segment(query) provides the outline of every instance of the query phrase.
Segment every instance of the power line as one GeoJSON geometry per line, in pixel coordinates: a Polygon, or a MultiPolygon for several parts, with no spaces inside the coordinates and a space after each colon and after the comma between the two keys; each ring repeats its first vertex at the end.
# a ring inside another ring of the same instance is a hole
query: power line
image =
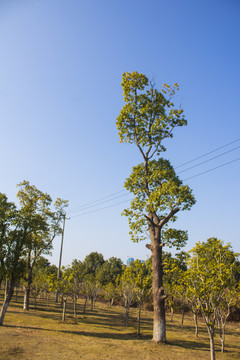
{"type": "MultiPolygon", "coordinates": [[[[92,204],[98,203],[100,201],[113,196],[114,195],[118,194],[126,190],[122,190],[114,193],[113,193],[110,195],[105,196],[97,200],[90,202],[78,207],[72,209],[68,211],[68,213],[72,212],[76,212],[75,211],[80,209],[85,208],[92,204]]],[[[110,199],[109,201],[111,201],[110,199]]],[[[95,204],[97,205],[99,204],[95,204]]]]}
{"type": "MultiPolygon", "coordinates": [[[[116,199],[127,195],[130,193],[126,192],[125,194],[121,195],[118,196],[110,199],[109,200],[92,202],[93,205],[83,206],[82,206],[77,209],[69,211],[68,213],[69,215],[69,212],[72,213],[78,212],[84,210],[88,208],[94,207],[102,204],[116,199]]],[[[111,195],[107,196],[110,197],[110,196],[111,195]]],[[[124,191],[126,190],[121,190],[124,191]]],[[[89,204],[91,204],[90,202],[89,204]]]]}
{"type": "Polygon", "coordinates": [[[114,204],[98,209],[92,211],[77,215],[72,216],[71,218],[77,217],[93,213],[106,209],[111,207],[116,206],[123,203],[128,202],[134,198],[132,198],[127,200],[114,204]]]}
{"type": "MultiPolygon", "coordinates": [[[[213,171],[217,169],[225,166],[232,163],[240,160],[240,156],[239,158],[233,160],[225,163],[218,166],[205,171],[190,177],[183,180],[184,181],[189,180],[193,178],[197,177],[206,173],[213,171]]],[[[121,202],[107,206],[106,206],[102,208],[91,211],[77,215],[72,216],[71,218],[77,217],[85,215],[94,213],[99,211],[104,210],[108,208],[116,206],[123,203],[130,202],[128,201],[133,200],[133,198],[132,198],[121,202]]]]}
{"type": "Polygon", "coordinates": [[[223,148],[224,148],[236,142],[240,141],[240,138],[239,138],[235,140],[222,146],[215,149],[211,151],[197,157],[180,165],[175,167],[176,170],[178,168],[186,165],[202,158],[223,148]]]}
{"type": "Polygon", "coordinates": [[[209,159],[199,163],[199,164],[194,165],[188,168],[177,173],[178,174],[180,174],[181,173],[189,170],[199,166],[210,161],[222,156],[226,154],[236,150],[240,148],[240,146],[237,147],[232,149],[220,154],[213,157],[209,159]]]}
{"type": "Polygon", "coordinates": [[[187,178],[182,181],[184,181],[189,180],[196,177],[201,175],[212,171],[227,165],[229,164],[240,160],[240,156],[239,158],[233,160],[226,163],[220,165],[211,169],[205,171],[195,175],[187,178]]]}
{"type": "MultiPolygon", "coordinates": [[[[125,194],[117,196],[113,198],[111,197],[117,194],[119,194],[127,190],[120,190],[122,191],[115,192],[111,194],[98,199],[98,200],[93,201],[81,206],[74,208],[73,209],[68,211],[68,215],[69,214],[77,212],[103,204],[124,196],[129,195],[127,191],[125,194]],[[108,199],[109,200],[104,200],[104,199],[108,199]]],[[[178,168],[195,161],[232,144],[235,143],[240,140],[240,138],[233,141],[215,149],[200,156],[183,164],[176,167],[174,168],[178,168]]],[[[208,162],[217,158],[233,151],[239,148],[240,148],[240,146],[237,147],[215,156],[198,164],[192,166],[188,168],[177,173],[178,174],[184,172],[208,162]]],[[[229,164],[239,160],[240,158],[228,162],[208,170],[187,178],[182,181],[184,181],[189,180],[196,177],[222,167],[229,164]]],[[[122,202],[121,202],[98,209],[85,213],[77,215],[71,216],[74,217],[92,213],[111,207],[118,205],[125,202],[129,201],[130,200],[126,200],[122,202]]]]}

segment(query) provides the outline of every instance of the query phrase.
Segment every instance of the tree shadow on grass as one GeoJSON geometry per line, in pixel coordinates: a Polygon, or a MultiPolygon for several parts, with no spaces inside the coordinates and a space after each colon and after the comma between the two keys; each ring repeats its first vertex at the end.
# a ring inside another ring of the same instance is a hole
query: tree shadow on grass
{"type": "Polygon", "coordinates": [[[151,340],[153,336],[147,335],[141,335],[140,337],[134,332],[123,333],[117,332],[113,333],[103,332],[81,331],[66,330],[60,329],[52,329],[37,327],[28,326],[16,325],[4,325],[4,327],[9,328],[15,328],[25,330],[46,331],[50,331],[50,332],[67,334],[88,337],[92,337],[105,339],[120,340],[151,340]]]}

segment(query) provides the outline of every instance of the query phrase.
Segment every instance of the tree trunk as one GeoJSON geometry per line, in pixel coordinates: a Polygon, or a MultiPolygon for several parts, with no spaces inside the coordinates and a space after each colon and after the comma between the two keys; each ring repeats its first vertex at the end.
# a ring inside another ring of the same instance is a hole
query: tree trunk
{"type": "Polygon", "coordinates": [[[77,299],[75,295],[74,294],[73,300],[73,304],[74,314],[74,318],[78,317],[77,316],[76,306],[77,304],[77,299]]]}
{"type": "Polygon", "coordinates": [[[9,281],[7,277],[6,276],[5,289],[5,300],[7,297],[7,295],[9,291],[9,281]]]}
{"type": "Polygon", "coordinates": [[[215,360],[215,355],[214,340],[214,333],[213,329],[210,328],[212,327],[208,326],[208,330],[210,341],[210,346],[211,360],[215,360]]]}
{"type": "Polygon", "coordinates": [[[194,317],[195,327],[195,336],[198,337],[198,317],[197,313],[194,313],[194,317]]]}
{"type": "Polygon", "coordinates": [[[221,349],[222,353],[224,352],[225,348],[225,324],[222,318],[220,319],[218,319],[219,334],[221,342],[221,349]]]}
{"type": "Polygon", "coordinates": [[[154,307],[153,328],[153,342],[161,342],[166,343],[166,331],[165,308],[165,302],[166,296],[164,292],[163,283],[163,272],[162,257],[161,234],[160,229],[154,228],[152,231],[150,228],[150,235],[152,243],[152,261],[153,283],[153,303],[154,307]]]}
{"type": "Polygon", "coordinates": [[[137,324],[137,335],[140,336],[140,329],[141,315],[142,303],[140,300],[139,305],[138,311],[137,324]]]}
{"type": "Polygon", "coordinates": [[[184,317],[185,313],[183,308],[182,310],[182,314],[181,323],[182,329],[184,326],[184,317]]]}
{"type": "Polygon", "coordinates": [[[14,292],[15,280],[16,279],[12,278],[11,281],[10,285],[9,290],[6,297],[5,298],[1,309],[0,318],[0,325],[3,325],[4,318],[8,307],[9,305],[14,292]]]}
{"type": "Polygon", "coordinates": [[[29,306],[30,292],[30,287],[28,286],[26,286],[24,294],[24,298],[23,309],[24,310],[28,311],[29,310],[29,306]]]}
{"type": "Polygon", "coordinates": [[[29,267],[28,271],[27,286],[25,288],[24,299],[23,310],[29,311],[29,306],[30,294],[30,290],[32,282],[32,269],[33,271],[32,267],[29,267]]]}
{"type": "Polygon", "coordinates": [[[126,301],[125,306],[125,326],[128,327],[129,323],[129,303],[130,302],[126,301]]]}
{"type": "Polygon", "coordinates": [[[85,314],[86,310],[87,301],[88,299],[86,295],[83,309],[83,314],[85,314]]]}
{"type": "Polygon", "coordinates": [[[172,306],[171,309],[171,317],[170,321],[173,322],[173,318],[174,310],[172,306]]]}
{"type": "Polygon", "coordinates": [[[62,322],[66,321],[65,320],[66,308],[66,301],[68,300],[64,299],[63,302],[63,309],[62,318],[62,322]]]}
{"type": "Polygon", "coordinates": [[[16,284],[15,289],[15,300],[17,303],[18,299],[18,287],[16,284]]]}

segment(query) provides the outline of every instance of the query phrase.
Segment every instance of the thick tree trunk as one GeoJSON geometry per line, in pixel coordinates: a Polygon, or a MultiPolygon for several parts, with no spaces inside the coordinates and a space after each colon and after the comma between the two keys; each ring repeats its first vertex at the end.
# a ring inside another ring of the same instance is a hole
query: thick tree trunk
{"type": "Polygon", "coordinates": [[[15,280],[16,279],[12,278],[9,288],[9,290],[5,298],[1,309],[0,318],[0,325],[3,325],[4,319],[7,309],[9,305],[14,292],[15,280]]]}
{"type": "Polygon", "coordinates": [[[162,257],[161,234],[160,229],[155,228],[154,230],[150,231],[150,235],[152,243],[152,248],[151,246],[152,254],[152,261],[153,283],[153,303],[154,307],[153,330],[153,342],[166,342],[166,331],[165,308],[165,302],[166,296],[164,292],[163,283],[163,272],[162,257]]]}

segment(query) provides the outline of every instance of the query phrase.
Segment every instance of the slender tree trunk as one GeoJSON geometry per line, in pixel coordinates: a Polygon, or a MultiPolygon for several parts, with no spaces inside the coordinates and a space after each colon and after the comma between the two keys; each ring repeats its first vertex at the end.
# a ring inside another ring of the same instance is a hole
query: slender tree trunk
{"type": "Polygon", "coordinates": [[[195,336],[198,337],[198,317],[197,313],[194,313],[194,317],[195,327],[195,336]]]}
{"type": "Polygon", "coordinates": [[[5,300],[7,297],[7,295],[9,291],[9,281],[7,277],[6,276],[5,287],[5,300]]]}
{"type": "Polygon", "coordinates": [[[11,281],[10,285],[9,290],[6,297],[5,298],[1,309],[0,316],[0,325],[3,325],[4,319],[7,309],[9,305],[14,292],[15,280],[16,279],[12,278],[11,281]]]}
{"type": "Polygon", "coordinates": [[[214,330],[210,328],[212,327],[208,326],[208,330],[210,342],[210,346],[211,360],[215,360],[215,354],[214,339],[214,330]]]}
{"type": "Polygon", "coordinates": [[[163,272],[162,257],[161,234],[160,229],[156,228],[150,230],[150,235],[152,243],[152,261],[153,283],[153,303],[154,307],[153,330],[153,342],[161,342],[166,343],[166,331],[165,308],[165,302],[166,296],[164,292],[163,283],[163,272]]]}
{"type": "Polygon", "coordinates": [[[30,290],[32,282],[32,267],[29,267],[28,272],[27,286],[25,288],[24,299],[23,310],[29,311],[30,295],[30,290]]]}
{"type": "Polygon", "coordinates": [[[182,329],[184,326],[184,317],[185,313],[183,308],[182,310],[182,314],[181,323],[182,329]]]}
{"type": "Polygon", "coordinates": [[[174,310],[172,306],[171,309],[171,317],[170,321],[173,322],[173,318],[174,310]]]}
{"type": "Polygon", "coordinates": [[[25,289],[24,296],[23,310],[29,311],[29,307],[30,293],[30,287],[27,285],[25,289]]]}
{"type": "Polygon", "coordinates": [[[220,319],[218,320],[219,334],[221,342],[221,351],[224,352],[225,348],[225,325],[222,319],[220,319]]]}
{"type": "Polygon", "coordinates": [[[129,303],[130,302],[126,301],[125,306],[125,326],[128,327],[129,323],[129,303]]]}
{"type": "Polygon", "coordinates": [[[91,311],[93,311],[94,299],[92,295],[91,298],[91,311]]]}
{"type": "Polygon", "coordinates": [[[74,294],[73,301],[74,314],[74,318],[78,317],[77,316],[76,306],[77,304],[77,299],[75,295],[74,294]]]}
{"type": "Polygon", "coordinates": [[[140,330],[141,314],[142,307],[142,303],[140,300],[139,305],[138,311],[137,324],[137,335],[140,336],[140,330]]]}
{"type": "Polygon", "coordinates": [[[65,320],[66,308],[66,301],[68,300],[64,299],[63,302],[63,309],[62,318],[62,322],[66,321],[65,320]]]}
{"type": "Polygon", "coordinates": [[[15,300],[17,303],[18,299],[18,287],[16,284],[15,289],[15,300]]]}
{"type": "Polygon", "coordinates": [[[83,314],[85,314],[86,310],[87,301],[88,299],[86,295],[83,309],[83,314]]]}

